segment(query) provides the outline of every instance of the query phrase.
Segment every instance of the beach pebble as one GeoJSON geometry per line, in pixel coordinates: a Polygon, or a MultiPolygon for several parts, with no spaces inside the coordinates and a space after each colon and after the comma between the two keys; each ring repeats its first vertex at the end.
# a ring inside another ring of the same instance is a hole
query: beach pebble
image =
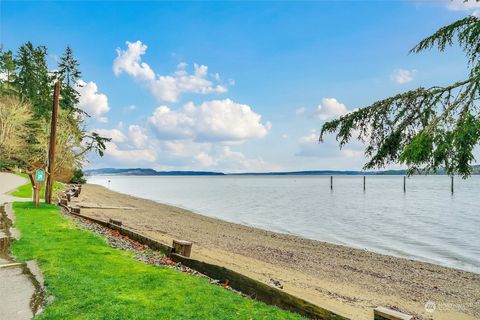
{"type": "Polygon", "coordinates": [[[283,289],[283,286],[280,281],[279,281],[275,279],[271,278],[268,283],[269,285],[279,289],[283,289]]]}

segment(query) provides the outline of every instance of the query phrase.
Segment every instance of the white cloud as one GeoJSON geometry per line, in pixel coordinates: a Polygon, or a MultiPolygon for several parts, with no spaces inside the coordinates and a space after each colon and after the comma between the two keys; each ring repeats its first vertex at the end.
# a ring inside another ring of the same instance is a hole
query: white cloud
{"type": "Polygon", "coordinates": [[[216,160],[205,152],[202,152],[194,156],[194,158],[198,163],[200,166],[205,167],[209,167],[216,164],[217,162],[216,160]]]}
{"type": "Polygon", "coordinates": [[[199,142],[209,142],[213,141],[222,142],[240,142],[254,138],[262,138],[267,134],[271,127],[271,123],[261,124],[261,116],[253,111],[248,105],[236,103],[229,99],[208,101],[196,106],[192,103],[185,104],[183,108],[176,110],[172,110],[166,106],[161,106],[156,109],[153,114],[148,120],[150,124],[153,128],[158,138],[168,140],[190,139],[199,142]]]}
{"type": "Polygon", "coordinates": [[[454,11],[467,11],[471,12],[471,14],[477,17],[480,17],[480,2],[475,0],[463,1],[465,0],[447,0],[446,3],[448,9],[454,11]]]}
{"type": "Polygon", "coordinates": [[[259,170],[263,171],[267,171],[270,169],[270,165],[266,164],[261,158],[253,159],[248,159],[243,153],[236,151],[231,150],[231,147],[225,146],[222,151],[219,161],[227,162],[229,167],[234,171],[255,171],[259,170]]]}
{"type": "Polygon", "coordinates": [[[254,158],[249,158],[245,156],[242,152],[232,150],[230,146],[225,146],[217,151],[216,149],[217,153],[213,163],[215,164],[214,169],[216,168],[219,170],[227,172],[261,172],[276,171],[281,170],[281,167],[268,163],[260,157],[254,158]]]}
{"type": "Polygon", "coordinates": [[[304,136],[300,137],[299,142],[302,143],[311,143],[315,142],[318,143],[319,141],[319,135],[316,131],[315,129],[311,129],[309,134],[308,134],[304,136]]]}
{"type": "Polygon", "coordinates": [[[107,122],[107,118],[102,116],[110,110],[108,103],[108,99],[106,95],[98,92],[97,86],[95,82],[89,82],[87,83],[80,79],[77,83],[77,90],[80,95],[79,99],[78,108],[84,111],[95,119],[100,122],[107,122]]]}
{"type": "Polygon", "coordinates": [[[133,145],[137,148],[141,148],[146,146],[148,141],[148,137],[146,133],[145,134],[145,129],[141,127],[138,125],[130,125],[128,128],[130,141],[131,141],[133,145]]]}
{"type": "Polygon", "coordinates": [[[213,84],[213,82],[207,79],[208,67],[204,65],[200,65],[194,64],[194,74],[189,74],[183,65],[172,75],[160,76],[155,80],[150,83],[150,87],[153,94],[157,99],[170,102],[177,102],[180,94],[184,92],[203,94],[216,93],[223,93],[227,91],[226,86],[218,84],[213,84]]]}
{"type": "Polygon", "coordinates": [[[156,159],[156,155],[154,150],[148,148],[146,149],[121,149],[116,143],[112,142],[108,142],[106,145],[105,156],[113,158],[113,160],[123,164],[124,163],[153,163],[156,159]]]}
{"type": "Polygon", "coordinates": [[[301,108],[297,108],[295,112],[297,116],[298,115],[301,115],[305,113],[306,109],[305,107],[299,107],[301,108]]]}
{"type": "Polygon", "coordinates": [[[411,70],[401,69],[397,69],[395,70],[394,70],[390,77],[391,80],[398,84],[403,84],[411,82],[414,80],[414,76],[417,71],[415,69],[411,70]]]}
{"type": "Polygon", "coordinates": [[[326,120],[342,116],[348,113],[347,107],[343,104],[339,102],[334,98],[323,98],[320,105],[318,105],[313,114],[313,116],[321,120],[326,120]]]}
{"type": "Polygon", "coordinates": [[[164,144],[165,148],[167,152],[176,156],[186,156],[190,154],[189,142],[181,141],[165,141],[164,144]]]}
{"type": "Polygon", "coordinates": [[[195,93],[199,94],[222,93],[227,92],[227,88],[224,84],[219,84],[220,76],[218,73],[211,75],[212,80],[208,79],[208,66],[195,64],[193,74],[188,73],[186,69],[188,65],[184,62],[177,65],[177,69],[172,75],[156,75],[149,65],[141,60],[141,56],[145,54],[148,47],[139,40],[133,43],[126,41],[127,49],[123,50],[117,47],[117,57],[114,61],[113,66],[113,70],[116,76],[124,72],[136,79],[144,82],[156,98],[161,101],[173,102],[177,102],[181,93],[195,93]]]}
{"type": "Polygon", "coordinates": [[[319,130],[311,129],[309,133],[299,138],[299,152],[296,153],[297,156],[308,157],[327,158],[336,159],[339,161],[344,161],[347,159],[353,160],[359,163],[359,167],[364,161],[364,145],[357,140],[353,140],[347,145],[340,149],[338,143],[333,135],[328,135],[321,144],[319,141],[319,130]]]}
{"type": "Polygon", "coordinates": [[[116,49],[117,53],[117,56],[113,64],[113,70],[115,75],[117,76],[124,72],[133,77],[142,80],[154,80],[155,76],[153,71],[147,63],[141,62],[141,56],[144,55],[148,47],[140,41],[133,42],[126,41],[127,46],[127,50],[123,50],[119,48],[116,49]]]}
{"type": "Polygon", "coordinates": [[[123,132],[118,129],[95,129],[91,131],[93,131],[99,134],[104,137],[105,137],[113,139],[110,141],[117,143],[122,143],[126,141],[126,137],[123,133],[123,132]]]}
{"type": "Polygon", "coordinates": [[[280,136],[284,139],[289,139],[289,135],[284,133],[285,134],[283,134],[280,136]]]}

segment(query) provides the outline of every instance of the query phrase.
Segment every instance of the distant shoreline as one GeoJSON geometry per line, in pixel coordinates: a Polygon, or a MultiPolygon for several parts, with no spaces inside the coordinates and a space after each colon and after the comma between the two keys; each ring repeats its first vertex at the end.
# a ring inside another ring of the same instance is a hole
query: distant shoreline
{"type": "MultiPolygon", "coordinates": [[[[389,170],[375,171],[337,170],[313,170],[297,171],[275,172],[256,172],[230,173],[206,171],[158,171],[148,168],[128,168],[124,169],[112,168],[104,168],[100,169],[92,169],[84,171],[88,175],[119,175],[142,176],[306,176],[310,175],[315,176],[338,175],[366,175],[370,176],[379,175],[407,175],[407,170],[389,170]]],[[[476,175],[480,174],[480,165],[473,166],[473,171],[472,175],[476,175]]],[[[427,175],[447,175],[444,171],[440,170],[436,173],[427,175]]]]}

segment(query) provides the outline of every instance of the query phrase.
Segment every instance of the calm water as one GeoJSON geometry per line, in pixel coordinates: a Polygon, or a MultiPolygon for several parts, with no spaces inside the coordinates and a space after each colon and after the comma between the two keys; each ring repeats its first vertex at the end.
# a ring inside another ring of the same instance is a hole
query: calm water
{"type": "Polygon", "coordinates": [[[182,207],[208,216],[220,218],[229,221],[270,230],[298,235],[308,238],[365,249],[386,254],[426,261],[480,273],[480,175],[466,180],[455,178],[455,195],[450,194],[450,178],[443,176],[414,177],[407,179],[407,192],[403,194],[403,176],[383,176],[367,177],[366,192],[363,191],[363,176],[334,176],[334,190],[330,191],[330,176],[280,176],[175,177],[95,176],[89,178],[89,183],[99,184],[120,192],[182,207]]]}

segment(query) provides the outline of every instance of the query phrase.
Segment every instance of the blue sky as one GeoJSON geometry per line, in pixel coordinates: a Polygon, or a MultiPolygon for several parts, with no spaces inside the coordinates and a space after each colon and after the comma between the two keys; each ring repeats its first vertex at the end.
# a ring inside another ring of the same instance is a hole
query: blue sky
{"type": "Polygon", "coordinates": [[[325,121],[353,109],[367,105],[379,99],[419,86],[443,85],[466,77],[466,62],[463,54],[456,47],[441,54],[435,51],[410,56],[407,51],[438,28],[474,12],[475,5],[440,0],[435,2],[417,1],[231,2],[23,2],[1,1],[1,42],[5,48],[14,50],[25,41],[48,46],[51,69],[66,46],[70,45],[80,63],[82,72],[81,107],[92,115],[87,126],[113,138],[104,158],[92,156],[88,167],[150,167],[163,170],[217,170],[231,172],[250,171],[337,169],[360,169],[364,161],[361,144],[353,143],[340,151],[332,136],[323,145],[316,142],[319,129],[325,121]]]}

